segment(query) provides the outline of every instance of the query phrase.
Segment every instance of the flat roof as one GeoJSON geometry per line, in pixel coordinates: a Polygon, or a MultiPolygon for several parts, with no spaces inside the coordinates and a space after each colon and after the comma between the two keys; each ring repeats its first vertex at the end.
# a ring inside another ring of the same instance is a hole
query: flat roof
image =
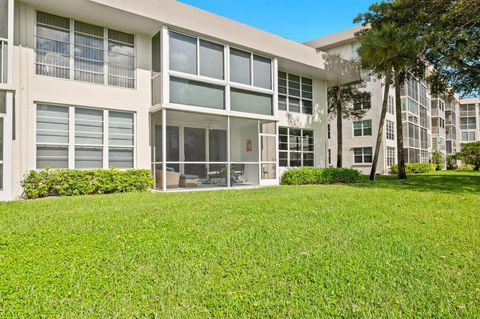
{"type": "Polygon", "coordinates": [[[346,44],[357,42],[355,37],[355,33],[356,33],[366,28],[366,27],[360,25],[352,28],[348,29],[335,33],[322,37],[309,41],[304,43],[304,45],[321,50],[326,50],[346,44]]]}

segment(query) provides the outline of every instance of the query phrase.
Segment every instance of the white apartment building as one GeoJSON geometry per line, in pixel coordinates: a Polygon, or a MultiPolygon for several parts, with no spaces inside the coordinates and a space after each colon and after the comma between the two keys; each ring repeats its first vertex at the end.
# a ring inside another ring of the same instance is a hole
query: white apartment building
{"type": "Polygon", "coordinates": [[[327,90],[328,86],[350,82],[359,77],[354,72],[336,71],[326,60],[326,54],[315,49],[172,0],[142,0],[130,1],[108,0],[0,0],[0,138],[2,154],[0,165],[0,200],[18,199],[22,193],[21,182],[29,171],[50,168],[94,169],[115,167],[121,169],[137,168],[152,170],[156,188],[163,191],[180,188],[232,187],[276,185],[284,169],[301,166],[327,167],[327,90]]]}
{"type": "Polygon", "coordinates": [[[480,98],[472,98],[470,99],[466,99],[460,100],[459,110],[460,136],[460,143],[468,143],[476,141],[480,141],[480,98]]]}
{"type": "MultiPolygon", "coordinates": [[[[424,79],[408,79],[401,91],[403,137],[405,162],[430,162],[432,150],[440,150],[445,165],[446,161],[447,149],[447,140],[452,152],[457,145],[456,118],[446,126],[446,116],[457,116],[454,108],[459,106],[456,100],[446,103],[444,97],[432,97],[424,79]]],[[[371,93],[371,104],[367,106],[367,110],[364,117],[360,120],[343,120],[343,166],[357,169],[366,174],[370,173],[382,106],[384,90],[384,80],[364,73],[365,91],[371,93]]],[[[377,170],[377,174],[388,174],[392,165],[397,163],[397,147],[394,87],[390,87],[387,112],[377,170]]],[[[360,26],[304,43],[307,45],[332,54],[337,54],[346,60],[358,59],[357,49],[361,46],[355,37],[355,33],[361,30],[360,26]]],[[[336,166],[337,144],[336,119],[330,116],[329,131],[329,165],[336,166]]]]}

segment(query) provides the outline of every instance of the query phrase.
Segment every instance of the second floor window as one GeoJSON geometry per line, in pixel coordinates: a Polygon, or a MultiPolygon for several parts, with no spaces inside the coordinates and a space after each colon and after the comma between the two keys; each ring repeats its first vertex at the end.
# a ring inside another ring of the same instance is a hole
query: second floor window
{"type": "Polygon", "coordinates": [[[372,134],[372,121],[370,120],[364,120],[362,121],[357,121],[353,122],[353,127],[354,135],[355,137],[366,136],[371,136],[372,134]]]}
{"type": "Polygon", "coordinates": [[[291,74],[288,74],[284,72],[278,72],[278,93],[279,97],[278,104],[278,110],[308,114],[313,114],[313,83],[312,79],[306,78],[291,74]]]}
{"type": "Polygon", "coordinates": [[[93,83],[129,88],[135,88],[135,45],[134,36],[130,34],[101,27],[37,11],[36,32],[36,74],[93,83]]]}
{"type": "Polygon", "coordinates": [[[395,122],[388,120],[386,120],[386,138],[390,140],[394,140],[395,138],[395,122]]]}

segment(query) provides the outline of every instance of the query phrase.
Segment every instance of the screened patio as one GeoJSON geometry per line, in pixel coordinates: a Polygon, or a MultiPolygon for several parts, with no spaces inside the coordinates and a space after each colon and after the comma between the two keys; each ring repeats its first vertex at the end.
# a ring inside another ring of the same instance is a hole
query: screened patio
{"type": "Polygon", "coordinates": [[[155,181],[155,189],[160,190],[202,189],[213,188],[248,187],[278,184],[277,159],[277,122],[170,110],[162,110],[151,114],[152,171],[155,181]]]}

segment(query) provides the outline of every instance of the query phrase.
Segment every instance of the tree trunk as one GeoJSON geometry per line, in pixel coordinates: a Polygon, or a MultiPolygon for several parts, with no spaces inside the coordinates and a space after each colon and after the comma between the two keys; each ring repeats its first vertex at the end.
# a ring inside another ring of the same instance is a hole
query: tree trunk
{"type": "Polygon", "coordinates": [[[342,112],[341,93],[341,89],[338,85],[335,89],[336,110],[337,130],[337,167],[340,168],[342,167],[342,162],[343,144],[342,123],[342,112]]]}
{"type": "Polygon", "coordinates": [[[370,176],[370,180],[374,181],[375,177],[380,150],[383,134],[384,127],[388,101],[390,84],[391,80],[391,71],[388,71],[386,77],[385,81],[384,96],[382,105],[382,109],[380,117],[380,121],[378,130],[376,143],[374,156],[370,176]]]}
{"type": "Polygon", "coordinates": [[[400,71],[398,67],[394,67],[394,83],[395,87],[396,121],[397,149],[398,171],[398,179],[405,179],[407,178],[406,174],[405,165],[404,148],[402,118],[402,112],[401,105],[400,92],[401,88],[400,71]]]}

